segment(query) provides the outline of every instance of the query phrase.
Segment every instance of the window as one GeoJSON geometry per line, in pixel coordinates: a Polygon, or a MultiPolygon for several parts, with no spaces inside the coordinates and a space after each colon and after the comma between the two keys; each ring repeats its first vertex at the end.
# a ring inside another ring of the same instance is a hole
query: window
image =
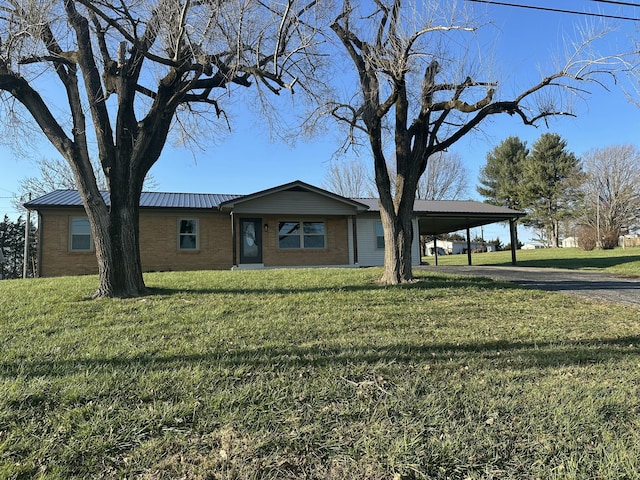
{"type": "Polygon", "coordinates": [[[279,241],[278,246],[282,249],[320,249],[325,248],[325,222],[312,222],[287,221],[285,222],[279,222],[279,241]]]}
{"type": "Polygon", "coordinates": [[[199,246],[198,243],[198,219],[179,219],[179,231],[178,240],[179,250],[197,250],[199,246]]]}
{"type": "Polygon", "coordinates": [[[375,230],[376,248],[379,249],[384,249],[385,245],[384,240],[384,233],[383,229],[382,224],[381,222],[375,222],[375,230]]]}
{"type": "Polygon", "coordinates": [[[93,251],[93,245],[89,221],[87,217],[72,217],[70,224],[70,251],[93,251]]]}

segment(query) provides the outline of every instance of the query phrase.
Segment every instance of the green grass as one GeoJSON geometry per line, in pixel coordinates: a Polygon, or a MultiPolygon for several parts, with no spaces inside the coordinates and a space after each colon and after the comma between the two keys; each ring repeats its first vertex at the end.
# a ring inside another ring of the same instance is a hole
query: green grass
{"type": "MultiPolygon", "coordinates": [[[[517,250],[517,262],[518,266],[559,268],[603,271],[619,275],[640,276],[640,247],[621,249],[585,251],[575,248],[517,250]]],[[[511,251],[480,253],[472,254],[472,264],[477,265],[511,265],[511,251]]],[[[468,260],[466,254],[462,255],[456,255],[438,256],[438,265],[467,265],[468,260]]],[[[434,257],[423,257],[427,262],[434,263],[434,257]]]]}
{"type": "Polygon", "coordinates": [[[156,295],[130,300],[87,300],[97,284],[95,277],[0,281],[0,479],[138,478],[159,479],[640,479],[640,358],[640,309],[586,301],[476,278],[420,272],[420,282],[390,289],[376,284],[380,269],[326,270],[154,273],[145,278],[156,295]]]}

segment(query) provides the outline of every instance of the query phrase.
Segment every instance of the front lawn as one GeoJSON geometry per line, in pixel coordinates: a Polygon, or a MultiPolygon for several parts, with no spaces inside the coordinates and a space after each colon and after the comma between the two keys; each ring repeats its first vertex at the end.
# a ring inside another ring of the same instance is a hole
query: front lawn
{"type": "MultiPolygon", "coordinates": [[[[586,251],[576,248],[550,248],[530,250],[516,250],[517,265],[527,267],[545,267],[602,271],[620,275],[640,276],[640,248],[618,248],[610,250],[600,250],[586,251]]],[[[478,253],[472,254],[472,265],[511,265],[511,250],[507,251],[478,253]]],[[[467,265],[468,259],[466,253],[457,255],[438,256],[438,265],[467,265]]],[[[423,257],[424,260],[431,264],[435,263],[434,257],[423,257]]]]}
{"type": "Polygon", "coordinates": [[[97,282],[95,277],[0,281],[0,479],[60,478],[226,479],[640,479],[640,309],[586,301],[475,278],[423,272],[416,284],[390,288],[377,285],[380,269],[267,270],[263,271],[156,273],[145,276],[156,295],[133,300],[88,300],[97,282]]]}

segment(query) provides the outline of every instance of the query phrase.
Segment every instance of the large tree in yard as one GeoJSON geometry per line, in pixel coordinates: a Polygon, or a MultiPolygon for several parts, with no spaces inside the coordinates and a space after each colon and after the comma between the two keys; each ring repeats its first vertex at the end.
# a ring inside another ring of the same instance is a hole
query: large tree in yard
{"type": "Polygon", "coordinates": [[[52,0],[48,2],[7,0],[1,2],[0,29],[0,87],[4,122],[22,118],[25,110],[60,154],[70,165],[91,226],[99,268],[99,286],[95,296],[129,297],[146,293],[140,260],[138,224],[140,195],[145,177],[160,155],[172,128],[186,123],[189,115],[202,123],[211,115],[224,115],[221,99],[237,88],[255,85],[267,92],[278,93],[313,74],[312,51],[314,47],[317,9],[315,0],[300,5],[296,0],[265,2],[257,0],[161,0],[146,2],[126,0],[52,0]],[[92,165],[92,157],[97,159],[108,187],[109,203],[102,199],[92,165]]]}
{"type": "Polygon", "coordinates": [[[501,142],[486,156],[486,164],[481,168],[478,181],[477,192],[484,197],[486,202],[495,205],[515,209],[522,209],[521,186],[524,164],[529,152],[525,142],[514,136],[511,136],[501,142]]]}
{"type": "Polygon", "coordinates": [[[527,213],[524,223],[539,229],[543,234],[543,238],[553,247],[559,247],[560,229],[561,221],[575,216],[581,187],[584,181],[584,176],[580,160],[571,152],[567,150],[567,142],[557,134],[551,133],[544,133],[532,146],[532,151],[524,164],[523,177],[521,184],[521,198],[527,213]]]}
{"type": "Polygon", "coordinates": [[[363,133],[373,156],[375,179],[379,195],[385,245],[385,265],[382,283],[395,284],[412,280],[411,255],[412,233],[411,216],[418,182],[433,155],[447,150],[466,135],[480,128],[487,119],[495,114],[508,113],[530,126],[551,116],[569,113],[564,98],[584,91],[580,85],[593,81],[604,71],[611,73],[615,70],[614,62],[624,62],[623,57],[592,56],[589,40],[575,45],[575,51],[564,64],[515,95],[501,94],[496,79],[485,78],[490,70],[477,69],[477,62],[470,58],[471,49],[463,49],[467,36],[473,37],[476,28],[472,22],[459,14],[457,2],[426,2],[403,0],[377,0],[359,3],[344,0],[341,12],[332,24],[332,28],[347,54],[357,77],[357,94],[346,101],[337,100],[330,105],[330,114],[348,126],[352,139],[363,133]],[[394,158],[396,175],[394,186],[387,168],[387,158],[394,158]]]}
{"type": "MultiPolygon", "coordinates": [[[[529,152],[525,142],[514,136],[509,136],[486,155],[486,164],[481,168],[478,180],[479,184],[476,188],[477,192],[485,198],[485,202],[496,205],[518,210],[522,208],[522,198],[521,186],[524,164],[529,152]]],[[[514,224],[514,244],[518,244],[517,226],[514,224]]]]}

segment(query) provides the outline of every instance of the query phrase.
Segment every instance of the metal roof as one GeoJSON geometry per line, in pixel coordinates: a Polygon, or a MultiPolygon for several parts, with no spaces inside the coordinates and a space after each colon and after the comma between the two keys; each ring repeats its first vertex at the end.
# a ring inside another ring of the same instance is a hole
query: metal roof
{"type": "MultiPolygon", "coordinates": [[[[416,199],[414,202],[414,212],[417,214],[423,213],[432,214],[494,214],[499,215],[512,214],[519,217],[520,212],[510,209],[480,202],[474,201],[440,200],[424,200],[416,199]]],[[[380,211],[379,202],[377,198],[368,198],[364,199],[354,199],[370,207],[369,211],[376,212],[380,211]]]]}
{"type": "MultiPolygon", "coordinates": [[[[498,222],[512,220],[523,216],[523,212],[474,201],[438,201],[414,200],[414,213],[418,218],[420,235],[435,235],[452,232],[498,222]]],[[[140,208],[208,209],[219,209],[224,206],[233,208],[234,200],[242,201],[261,197],[284,189],[299,188],[321,194],[325,194],[343,198],[301,182],[295,182],[249,195],[148,192],[142,192],[140,208]]],[[[57,190],[26,203],[26,207],[31,209],[65,207],[83,207],[79,192],[72,190],[57,190]]],[[[373,198],[361,199],[344,199],[344,201],[351,202],[361,210],[376,213],[380,211],[378,200],[373,198]]],[[[108,192],[101,192],[105,201],[109,202],[108,192]]]]}
{"type": "MultiPolygon", "coordinates": [[[[141,196],[140,205],[141,208],[169,208],[192,209],[217,209],[220,204],[235,199],[242,195],[222,194],[175,193],[159,192],[143,192],[141,196]]],[[[24,205],[28,208],[59,207],[83,207],[82,201],[78,192],[74,190],[57,190],[30,201],[24,205]]],[[[108,205],[109,202],[109,196],[108,192],[100,192],[108,205]]]]}
{"type": "MultiPolygon", "coordinates": [[[[429,236],[443,234],[503,221],[508,221],[524,216],[523,212],[475,201],[450,201],[446,200],[440,201],[414,200],[414,214],[418,217],[419,229],[420,234],[429,236]]],[[[378,199],[356,199],[360,202],[369,206],[369,212],[380,212],[378,199]]]]}

